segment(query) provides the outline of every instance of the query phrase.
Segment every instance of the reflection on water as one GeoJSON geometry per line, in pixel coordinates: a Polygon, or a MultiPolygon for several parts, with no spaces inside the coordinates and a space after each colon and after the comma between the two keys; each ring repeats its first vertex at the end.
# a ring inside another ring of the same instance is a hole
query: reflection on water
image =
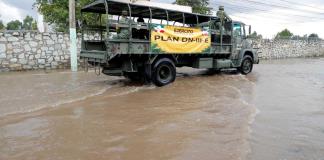
{"type": "MultiPolygon", "coordinates": [[[[44,109],[33,112],[10,115],[0,117],[0,159],[109,159],[120,160],[165,159],[205,159],[218,160],[231,159],[235,160],[244,159],[319,159],[324,157],[323,143],[324,131],[323,126],[319,122],[323,121],[323,83],[324,76],[323,71],[324,61],[314,59],[306,60],[289,60],[265,62],[257,66],[252,74],[245,76],[237,74],[203,75],[204,71],[187,69],[180,69],[177,81],[172,85],[161,88],[150,86],[141,86],[119,79],[111,79],[111,77],[93,77],[85,73],[79,73],[73,79],[68,72],[64,77],[59,73],[43,75],[44,81],[38,76],[27,74],[10,81],[28,83],[20,86],[30,91],[31,99],[35,100],[40,95],[39,102],[34,103],[38,105],[47,103],[51,105],[57,103],[62,104],[50,109],[44,109]],[[36,80],[41,91],[27,85],[36,80]],[[68,100],[72,103],[60,103],[68,100]],[[82,99],[77,97],[88,97],[82,99]]],[[[1,99],[2,104],[13,105],[12,112],[25,108],[33,111],[33,103],[28,101],[26,94],[18,93],[22,98],[16,98],[0,93],[10,99],[1,99]]],[[[11,89],[3,85],[10,94],[14,95],[21,90],[18,86],[11,89]]],[[[9,79],[18,75],[4,75],[0,80],[9,79]]],[[[0,109],[5,112],[9,110],[7,106],[1,106],[0,109]]]]}
{"type": "Polygon", "coordinates": [[[308,159],[321,160],[324,156],[324,125],[320,122],[324,121],[323,110],[324,112],[324,63],[323,59],[309,59],[307,60],[299,59],[291,60],[270,61],[258,66],[256,71],[259,75],[256,90],[256,99],[255,103],[260,112],[252,126],[253,133],[251,135],[251,140],[252,151],[248,158],[253,160],[266,159],[272,160],[273,159],[304,160],[308,159]]]}
{"type": "Polygon", "coordinates": [[[110,84],[115,82],[118,78],[110,78],[102,76],[100,77],[94,76],[94,73],[84,73],[82,72],[75,74],[68,72],[41,73],[37,72],[25,73],[12,73],[0,74],[0,86],[1,90],[0,95],[0,117],[5,115],[19,113],[30,112],[47,107],[52,107],[71,102],[85,99],[85,98],[101,94],[111,87],[110,84]]]}

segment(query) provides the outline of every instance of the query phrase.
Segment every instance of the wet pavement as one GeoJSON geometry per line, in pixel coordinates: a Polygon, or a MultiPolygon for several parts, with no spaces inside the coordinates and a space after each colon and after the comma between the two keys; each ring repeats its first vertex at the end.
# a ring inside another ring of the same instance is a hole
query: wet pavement
{"type": "Polygon", "coordinates": [[[191,160],[202,159],[221,160],[262,159],[266,160],[281,159],[293,160],[306,159],[322,160],[324,156],[324,127],[322,123],[324,119],[324,59],[292,59],[288,60],[266,61],[255,67],[254,72],[247,76],[230,73],[224,73],[216,75],[206,75],[205,71],[185,68],[179,70],[177,81],[173,84],[162,88],[131,83],[123,78],[103,76],[96,77],[93,73],[84,73],[56,72],[48,73],[36,72],[0,74],[0,159],[56,159],[77,159],[86,160],[90,159],[133,160],[152,159],[191,160]]]}

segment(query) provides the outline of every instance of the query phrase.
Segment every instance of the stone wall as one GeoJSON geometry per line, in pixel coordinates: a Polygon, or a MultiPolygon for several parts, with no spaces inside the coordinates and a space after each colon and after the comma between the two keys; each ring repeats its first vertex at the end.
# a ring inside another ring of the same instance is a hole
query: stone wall
{"type": "MultiPolygon", "coordinates": [[[[62,33],[48,33],[26,32],[0,32],[0,71],[32,70],[33,69],[50,69],[69,68],[70,59],[69,48],[69,35],[62,33]]],[[[293,57],[304,57],[324,55],[324,41],[287,40],[253,40],[260,48],[260,57],[264,59],[284,58],[293,57]]],[[[94,34],[86,37],[85,39],[98,39],[99,35],[94,34]]],[[[78,43],[78,51],[80,51],[80,36],[79,34],[78,43]]]]}
{"type": "MultiPolygon", "coordinates": [[[[67,66],[70,61],[69,46],[69,35],[62,33],[48,33],[26,32],[7,32],[3,33],[0,33],[0,71],[20,70],[43,69],[54,69],[63,68],[67,66]]],[[[78,42],[79,47],[81,42],[78,42]]]]}
{"type": "Polygon", "coordinates": [[[262,39],[264,40],[256,40],[254,41],[258,46],[260,52],[259,55],[262,59],[274,59],[287,58],[308,57],[323,56],[324,54],[324,41],[322,40],[292,40],[286,39],[272,40],[268,40],[262,39]]]}

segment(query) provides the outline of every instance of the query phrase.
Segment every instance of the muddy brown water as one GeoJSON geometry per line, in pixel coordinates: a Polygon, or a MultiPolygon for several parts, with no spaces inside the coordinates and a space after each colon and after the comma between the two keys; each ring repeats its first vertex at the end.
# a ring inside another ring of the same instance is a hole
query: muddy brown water
{"type": "Polygon", "coordinates": [[[83,73],[57,72],[47,73],[37,72],[0,74],[0,159],[25,160],[44,159],[77,159],[140,160],[144,159],[199,160],[242,160],[246,159],[259,160],[285,159],[289,160],[308,159],[323,160],[324,153],[324,59],[292,59],[290,60],[266,61],[256,66],[254,72],[247,76],[230,73],[224,73],[216,75],[206,75],[204,70],[194,70],[186,68],[180,69],[177,80],[174,84],[161,88],[131,83],[124,79],[105,76],[96,77],[93,73],[83,73]]]}

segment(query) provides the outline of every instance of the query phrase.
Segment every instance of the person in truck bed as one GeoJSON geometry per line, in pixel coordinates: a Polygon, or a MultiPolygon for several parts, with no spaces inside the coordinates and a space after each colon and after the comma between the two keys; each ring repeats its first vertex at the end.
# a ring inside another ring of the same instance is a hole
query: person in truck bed
{"type": "Polygon", "coordinates": [[[128,25],[133,23],[131,19],[128,18],[128,11],[124,10],[122,11],[122,15],[119,21],[119,24],[122,25],[122,26],[120,27],[118,25],[117,29],[118,33],[117,36],[114,37],[114,39],[128,39],[130,35],[129,31],[129,27],[127,27],[123,26],[124,24],[125,25],[129,26],[128,25]]]}

